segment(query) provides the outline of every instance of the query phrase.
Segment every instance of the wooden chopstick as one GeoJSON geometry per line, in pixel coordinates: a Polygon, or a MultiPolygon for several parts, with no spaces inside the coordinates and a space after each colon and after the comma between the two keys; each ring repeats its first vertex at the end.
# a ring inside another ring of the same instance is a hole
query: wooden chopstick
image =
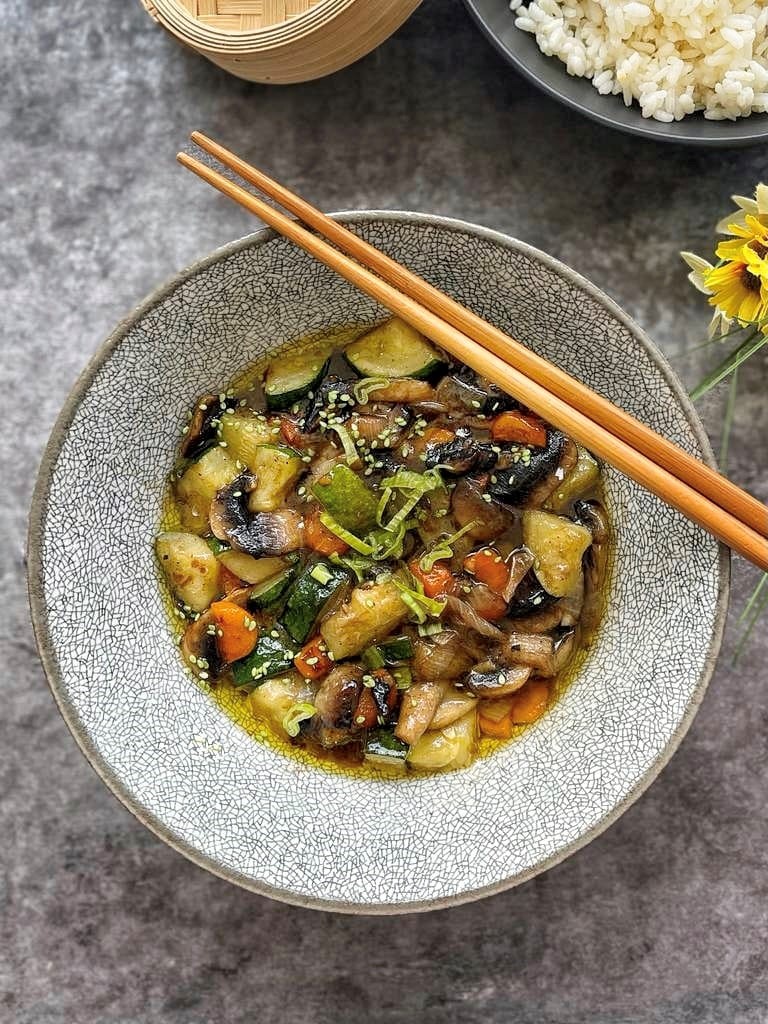
{"type": "Polygon", "coordinates": [[[179,153],[177,158],[182,165],[235,201],[413,326],[454,356],[497,384],[515,398],[649,490],[758,566],[768,572],[768,541],[752,528],[658,464],[530,378],[420,303],[334,248],[327,242],[218,172],[185,153],[179,153]]]}
{"type": "Polygon", "coordinates": [[[377,274],[544,387],[600,424],[762,535],[768,537],[768,507],[729,480],[559,368],[501,331],[377,249],[288,189],[200,132],[193,132],[191,138],[194,143],[377,274]]]}

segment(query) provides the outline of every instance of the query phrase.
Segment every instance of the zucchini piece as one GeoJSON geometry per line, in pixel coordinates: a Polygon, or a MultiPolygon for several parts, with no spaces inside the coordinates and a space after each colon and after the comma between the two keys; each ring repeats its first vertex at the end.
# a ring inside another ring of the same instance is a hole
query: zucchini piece
{"type": "Polygon", "coordinates": [[[293,639],[302,644],[309,636],[317,619],[330,598],[342,587],[349,583],[349,576],[344,570],[323,561],[307,565],[293,583],[288,594],[284,611],[281,617],[282,624],[293,639]]]}
{"type": "Polygon", "coordinates": [[[382,770],[399,774],[406,774],[406,758],[408,751],[408,745],[396,738],[392,730],[380,729],[369,733],[364,749],[364,762],[370,766],[382,770]]]}
{"type": "Polygon", "coordinates": [[[173,593],[182,603],[196,612],[204,611],[219,594],[219,566],[216,558],[204,539],[194,534],[181,532],[165,532],[157,537],[155,547],[158,559],[173,593]]]}
{"type": "Polygon", "coordinates": [[[363,377],[388,378],[400,378],[405,377],[423,379],[430,377],[445,365],[439,354],[419,332],[403,321],[395,317],[368,332],[347,347],[344,354],[353,369],[363,377]]]}
{"type": "Polygon", "coordinates": [[[280,355],[270,363],[264,378],[264,388],[268,409],[277,411],[287,409],[305,397],[318,384],[324,373],[328,358],[328,350],[325,348],[314,353],[304,351],[280,355]]]}
{"type": "Polygon", "coordinates": [[[292,566],[287,571],[256,586],[250,592],[247,603],[251,610],[273,609],[278,602],[284,595],[295,574],[295,570],[292,566]]]}
{"type": "Polygon", "coordinates": [[[589,529],[567,518],[541,510],[526,510],[522,517],[522,541],[534,556],[534,569],[536,576],[547,592],[555,597],[563,597],[577,586],[582,569],[582,557],[592,543],[592,535],[589,529]]]}
{"type": "Polygon", "coordinates": [[[341,462],[333,467],[329,473],[318,480],[310,489],[326,510],[342,527],[359,536],[363,535],[375,527],[378,502],[374,494],[353,470],[341,462]]]}
{"type": "Polygon", "coordinates": [[[410,660],[414,654],[414,649],[411,639],[407,636],[401,636],[388,639],[381,642],[378,647],[384,659],[385,665],[392,666],[404,661],[410,660]]]}
{"type": "Polygon", "coordinates": [[[290,447],[279,445],[265,444],[257,448],[253,453],[250,468],[257,478],[256,484],[249,496],[249,508],[251,512],[274,512],[285,500],[296,481],[306,467],[300,454],[290,447]]]}
{"type": "Polygon", "coordinates": [[[600,475],[599,465],[592,455],[582,446],[578,444],[577,448],[578,454],[576,464],[545,504],[545,508],[557,512],[565,512],[571,504],[596,486],[600,475]]]}
{"type": "Polygon", "coordinates": [[[410,612],[402,599],[400,590],[391,579],[375,585],[358,587],[354,589],[348,602],[337,609],[321,623],[320,631],[333,657],[336,661],[358,654],[373,642],[386,637],[403,622],[410,612]]]}
{"type": "Polygon", "coordinates": [[[256,558],[244,552],[229,549],[221,552],[218,557],[220,562],[231,572],[246,583],[255,585],[263,583],[276,577],[284,571],[291,562],[287,557],[273,556],[256,558]]]}
{"type": "Polygon", "coordinates": [[[245,410],[238,410],[232,413],[226,413],[220,418],[219,437],[231,458],[240,462],[253,472],[257,471],[252,463],[260,447],[266,444],[274,444],[280,435],[279,428],[271,423],[264,417],[245,410]]]}
{"type": "Polygon", "coordinates": [[[293,660],[297,652],[286,633],[277,623],[272,629],[263,631],[260,635],[254,650],[245,658],[233,663],[231,667],[235,684],[238,688],[250,690],[260,686],[267,679],[284,674],[293,667],[293,660]]]}
{"type": "Polygon", "coordinates": [[[209,449],[195,462],[189,466],[176,484],[175,490],[183,525],[190,531],[197,534],[209,533],[209,516],[210,506],[217,492],[233,481],[239,473],[235,462],[222,447],[218,446],[209,449]]]}

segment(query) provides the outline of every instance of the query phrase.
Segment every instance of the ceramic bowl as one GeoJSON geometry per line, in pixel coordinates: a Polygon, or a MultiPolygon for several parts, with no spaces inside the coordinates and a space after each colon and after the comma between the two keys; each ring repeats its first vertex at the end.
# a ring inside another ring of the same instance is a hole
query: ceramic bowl
{"type": "MultiPolygon", "coordinates": [[[[264,230],[223,248],[162,287],[121,323],[85,371],[60,416],[43,461],[32,507],[29,550],[31,606],[40,651],[55,698],[73,734],[96,771],[130,810],[171,846],[215,873],[256,892],[304,906],[365,913],[392,913],[441,907],[494,893],[530,878],[591,840],[630,805],[659,772],[684,735],[707,685],[722,632],[728,580],[728,555],[707,535],[620,474],[606,469],[606,499],[615,525],[616,547],[605,616],[584,664],[562,699],[526,734],[464,770],[430,777],[375,781],[332,773],[300,762],[255,741],[223,714],[185,671],[169,629],[153,548],[164,487],[186,412],[198,394],[220,387],[257,356],[300,336],[344,323],[370,324],[384,311],[281,237],[264,230]]],[[[567,267],[519,241],[473,225],[418,214],[370,212],[338,215],[361,235],[699,456],[713,461],[701,424],[668,366],[653,345],[612,301],[567,267]]]]}
{"type": "Polygon", "coordinates": [[[507,0],[465,0],[465,4],[483,32],[507,61],[545,93],[582,114],[606,126],[654,140],[712,147],[724,147],[756,144],[768,138],[768,114],[756,114],[733,121],[711,121],[698,114],[689,116],[678,122],[666,123],[643,117],[637,105],[626,107],[620,96],[599,94],[588,79],[570,76],[561,60],[543,55],[532,35],[517,28],[507,0]]]}

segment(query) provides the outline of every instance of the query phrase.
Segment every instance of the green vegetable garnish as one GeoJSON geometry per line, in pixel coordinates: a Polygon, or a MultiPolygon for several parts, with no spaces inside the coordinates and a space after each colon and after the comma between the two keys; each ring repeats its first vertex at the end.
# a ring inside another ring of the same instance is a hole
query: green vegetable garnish
{"type": "Polygon", "coordinates": [[[316,714],[316,709],[313,705],[306,702],[298,702],[292,706],[283,718],[282,723],[284,729],[287,734],[292,737],[298,737],[300,730],[300,726],[302,722],[310,719],[316,714]]]}

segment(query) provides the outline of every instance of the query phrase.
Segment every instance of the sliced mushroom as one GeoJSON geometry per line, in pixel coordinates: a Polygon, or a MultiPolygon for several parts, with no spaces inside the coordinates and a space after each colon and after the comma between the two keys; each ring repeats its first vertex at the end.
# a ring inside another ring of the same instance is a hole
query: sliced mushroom
{"type": "Polygon", "coordinates": [[[574,507],[578,521],[589,529],[593,538],[593,543],[584,556],[584,561],[588,584],[592,590],[598,589],[604,581],[607,562],[610,529],[607,514],[603,506],[598,501],[578,501],[574,507]]]}
{"type": "Polygon", "coordinates": [[[450,475],[461,476],[473,471],[484,471],[493,468],[498,457],[490,442],[478,440],[467,426],[461,426],[456,431],[452,440],[437,444],[427,444],[425,451],[425,464],[429,469],[438,466],[450,475]]]}
{"type": "Polygon", "coordinates": [[[444,683],[427,681],[414,684],[403,695],[399,717],[395,732],[396,737],[407,744],[414,744],[427,729],[439,705],[446,687],[444,683]]]}
{"type": "Polygon", "coordinates": [[[463,365],[442,380],[436,390],[438,400],[453,409],[459,411],[468,411],[478,413],[496,414],[517,406],[516,401],[487,379],[479,376],[470,367],[463,365]]]}
{"type": "Polygon", "coordinates": [[[350,427],[353,436],[361,438],[369,442],[377,441],[377,447],[387,449],[394,448],[399,444],[408,428],[413,421],[414,415],[411,409],[397,405],[385,412],[358,415],[351,420],[350,427]]]}
{"type": "Polygon", "coordinates": [[[415,642],[412,667],[416,678],[427,681],[454,680],[464,675],[472,663],[472,655],[468,653],[465,641],[456,631],[445,630],[429,639],[421,639],[415,642]]]}
{"type": "Polygon", "coordinates": [[[216,440],[217,428],[220,417],[227,407],[221,403],[220,395],[212,394],[206,394],[199,399],[194,408],[183,439],[180,448],[181,455],[187,458],[194,458],[201,453],[216,440]]]}
{"type": "MultiPolygon", "coordinates": [[[[569,440],[559,430],[549,430],[545,447],[528,448],[518,445],[508,446],[503,449],[487,488],[487,493],[496,500],[509,505],[519,505],[532,497],[534,492],[539,495],[538,485],[542,484],[542,494],[549,486],[553,491],[560,481],[556,472],[570,444],[569,440]]],[[[545,496],[552,491],[547,490],[545,496]]]]}
{"type": "Polygon", "coordinates": [[[476,664],[469,674],[465,682],[465,686],[478,697],[493,698],[506,696],[520,689],[526,682],[533,671],[529,666],[519,665],[501,666],[489,660],[476,664]]]}
{"type": "Polygon", "coordinates": [[[464,478],[458,482],[453,492],[451,504],[454,517],[458,526],[463,527],[472,522],[476,523],[466,534],[475,540],[484,541],[494,539],[506,530],[511,522],[510,513],[494,501],[486,501],[484,497],[487,486],[487,478],[476,479],[472,478],[464,478]]]}
{"type": "Polygon", "coordinates": [[[200,679],[211,682],[221,673],[223,666],[218,650],[216,637],[215,624],[212,613],[208,610],[186,628],[181,645],[182,654],[185,661],[200,679]]]}
{"type": "Polygon", "coordinates": [[[232,483],[218,491],[211,505],[209,518],[212,531],[217,538],[228,542],[236,550],[245,552],[255,557],[282,555],[301,548],[303,542],[303,521],[300,513],[290,509],[280,509],[273,512],[251,513],[248,508],[248,495],[255,485],[257,479],[247,471],[238,476],[232,483]]]}
{"type": "Polygon", "coordinates": [[[313,736],[323,747],[330,748],[354,741],[360,732],[355,722],[355,713],[362,689],[363,670],[358,666],[353,664],[336,665],[323,681],[314,699],[314,703],[317,713],[311,721],[309,730],[313,736]]]}
{"type": "Polygon", "coordinates": [[[554,668],[553,674],[556,675],[564,669],[572,657],[575,651],[577,634],[575,629],[569,629],[555,639],[554,668]]]}

